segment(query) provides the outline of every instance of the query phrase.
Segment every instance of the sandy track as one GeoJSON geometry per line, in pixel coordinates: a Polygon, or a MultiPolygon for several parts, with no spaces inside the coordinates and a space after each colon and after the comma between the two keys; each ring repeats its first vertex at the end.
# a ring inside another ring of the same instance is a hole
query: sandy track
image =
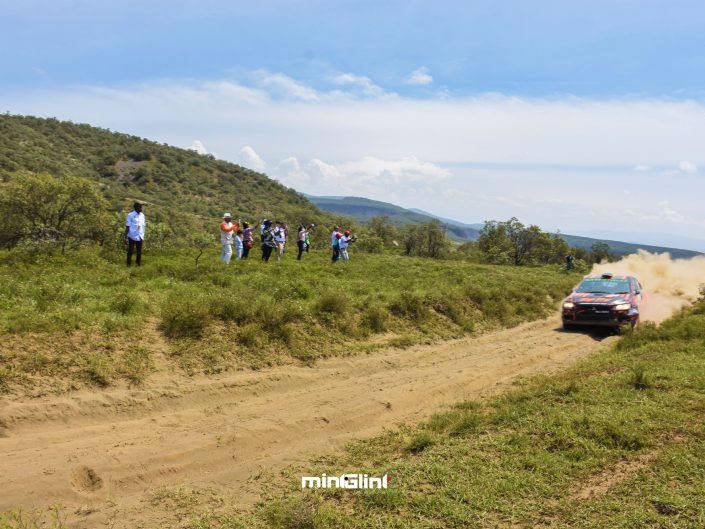
{"type": "Polygon", "coordinates": [[[248,505],[254,497],[247,489],[248,478],[264,469],[271,470],[340,448],[351,439],[373,435],[397,423],[419,421],[445,404],[498,391],[515,377],[561,367],[604,347],[614,338],[601,339],[582,333],[560,332],[557,317],[471,339],[319,362],[314,368],[283,366],[255,372],[234,372],[208,378],[161,378],[142,390],[119,390],[81,393],[22,402],[2,402],[0,441],[0,509],[41,508],[60,502],[71,513],[78,508],[96,511],[75,521],[78,526],[94,527],[108,519],[110,510],[122,512],[115,527],[132,526],[139,520],[157,522],[160,515],[144,500],[155,488],[184,484],[227,492],[235,504],[248,505]]]}

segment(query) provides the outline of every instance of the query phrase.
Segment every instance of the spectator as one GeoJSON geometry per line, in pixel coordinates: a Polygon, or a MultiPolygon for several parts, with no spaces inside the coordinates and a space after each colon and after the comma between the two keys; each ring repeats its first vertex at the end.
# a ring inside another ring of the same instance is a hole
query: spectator
{"type": "Polygon", "coordinates": [[[276,244],[274,239],[274,235],[272,225],[270,220],[263,221],[261,236],[262,244],[262,260],[267,263],[276,244]]]}
{"type": "Polygon", "coordinates": [[[131,266],[133,252],[136,252],[136,265],[141,267],[141,258],[146,226],[146,218],[142,211],[143,207],[141,203],[135,202],[133,206],[134,210],[127,215],[126,219],[125,240],[127,247],[127,266],[131,266]]]}
{"type": "Polygon", "coordinates": [[[249,252],[253,245],[253,234],[255,227],[251,227],[247,222],[243,222],[243,249],[242,258],[246,260],[249,256],[249,252]]]}
{"type": "Polygon", "coordinates": [[[332,262],[334,263],[338,261],[340,256],[340,239],[342,238],[342,234],[338,232],[334,233],[334,241],[332,244],[332,262]]]}
{"type": "Polygon", "coordinates": [[[220,225],[220,233],[222,248],[221,261],[227,264],[230,262],[232,255],[232,246],[234,242],[234,235],[240,227],[238,225],[231,222],[232,218],[230,213],[224,213],[223,217],[223,221],[220,225]]]}
{"type": "Polygon", "coordinates": [[[352,240],[349,230],[346,230],[340,238],[339,241],[339,246],[340,258],[344,261],[349,261],[348,251],[347,249],[352,240]]]}
{"type": "Polygon", "coordinates": [[[275,244],[276,254],[277,261],[280,261],[283,255],[286,242],[286,231],[284,225],[280,221],[276,221],[274,231],[274,240],[275,244]]]}
{"type": "Polygon", "coordinates": [[[242,258],[244,245],[243,240],[243,230],[238,230],[234,238],[236,250],[236,259],[239,260],[242,258]]]}
{"type": "Polygon", "coordinates": [[[298,228],[297,240],[298,252],[297,260],[301,260],[302,255],[306,247],[306,241],[308,237],[308,233],[306,229],[302,224],[298,228]]]}

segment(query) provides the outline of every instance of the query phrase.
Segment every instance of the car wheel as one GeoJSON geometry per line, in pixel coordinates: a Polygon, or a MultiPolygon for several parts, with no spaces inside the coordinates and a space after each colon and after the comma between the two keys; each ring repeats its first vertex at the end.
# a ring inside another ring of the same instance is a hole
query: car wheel
{"type": "Polygon", "coordinates": [[[570,331],[574,330],[576,326],[574,324],[568,323],[564,321],[563,323],[563,327],[564,331],[570,331]]]}

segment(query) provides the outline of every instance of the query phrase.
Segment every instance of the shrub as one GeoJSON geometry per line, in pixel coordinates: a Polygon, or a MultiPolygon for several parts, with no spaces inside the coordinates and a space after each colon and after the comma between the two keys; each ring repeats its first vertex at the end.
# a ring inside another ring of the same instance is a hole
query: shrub
{"type": "Polygon", "coordinates": [[[387,330],[387,324],[389,316],[387,311],[383,307],[376,305],[372,305],[364,313],[362,318],[363,322],[363,326],[371,330],[372,332],[379,333],[383,332],[387,330]]]}
{"type": "Polygon", "coordinates": [[[428,432],[423,431],[416,434],[407,444],[405,449],[408,453],[415,454],[420,453],[425,450],[431,446],[435,443],[434,437],[428,432]]]}
{"type": "Polygon", "coordinates": [[[324,315],[343,315],[350,309],[350,299],[340,292],[330,291],[322,294],[317,303],[317,308],[318,312],[324,315]]]}
{"type": "Polygon", "coordinates": [[[170,295],[162,306],[160,327],[165,336],[172,338],[201,338],[210,321],[210,315],[207,304],[201,299],[189,297],[186,295],[170,295]]]}
{"type": "Polygon", "coordinates": [[[127,290],[120,290],[115,294],[110,302],[110,309],[114,312],[124,315],[130,314],[137,311],[140,301],[138,295],[134,292],[127,290]]]}
{"type": "Polygon", "coordinates": [[[237,332],[236,341],[240,344],[248,348],[254,348],[260,346],[261,344],[262,329],[256,324],[252,323],[240,327],[237,332]]]}
{"type": "Polygon", "coordinates": [[[642,364],[633,368],[630,380],[630,384],[634,389],[639,390],[644,390],[648,389],[652,387],[652,383],[649,376],[646,373],[646,369],[642,364]]]}
{"type": "Polygon", "coordinates": [[[402,292],[400,298],[392,303],[390,307],[391,311],[396,314],[417,321],[421,321],[427,319],[429,312],[424,299],[420,294],[409,292],[402,292]]]}
{"type": "Polygon", "coordinates": [[[154,369],[154,365],[150,351],[143,347],[139,346],[126,352],[122,359],[122,363],[119,369],[121,375],[133,384],[141,384],[149,373],[154,369]]]}

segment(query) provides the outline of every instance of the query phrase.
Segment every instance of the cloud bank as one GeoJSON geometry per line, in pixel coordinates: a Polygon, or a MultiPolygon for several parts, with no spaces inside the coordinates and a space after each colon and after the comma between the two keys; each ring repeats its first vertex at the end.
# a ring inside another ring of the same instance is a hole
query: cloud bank
{"type": "Polygon", "coordinates": [[[316,194],[349,194],[399,202],[404,206],[422,208],[470,222],[519,216],[522,220],[565,231],[619,228],[636,232],[674,231],[699,237],[705,223],[699,199],[705,192],[705,179],[698,173],[705,147],[705,104],[692,100],[630,99],[591,100],[569,97],[546,99],[519,98],[501,94],[466,96],[433,91],[429,71],[419,67],[408,79],[426,88],[424,97],[401,96],[362,74],[338,73],[321,80],[316,86],[280,73],[255,71],[242,78],[198,81],[164,80],[113,88],[84,86],[61,90],[3,94],[5,105],[10,112],[55,117],[88,123],[206,152],[216,150],[220,157],[266,173],[301,191],[316,194]]]}

